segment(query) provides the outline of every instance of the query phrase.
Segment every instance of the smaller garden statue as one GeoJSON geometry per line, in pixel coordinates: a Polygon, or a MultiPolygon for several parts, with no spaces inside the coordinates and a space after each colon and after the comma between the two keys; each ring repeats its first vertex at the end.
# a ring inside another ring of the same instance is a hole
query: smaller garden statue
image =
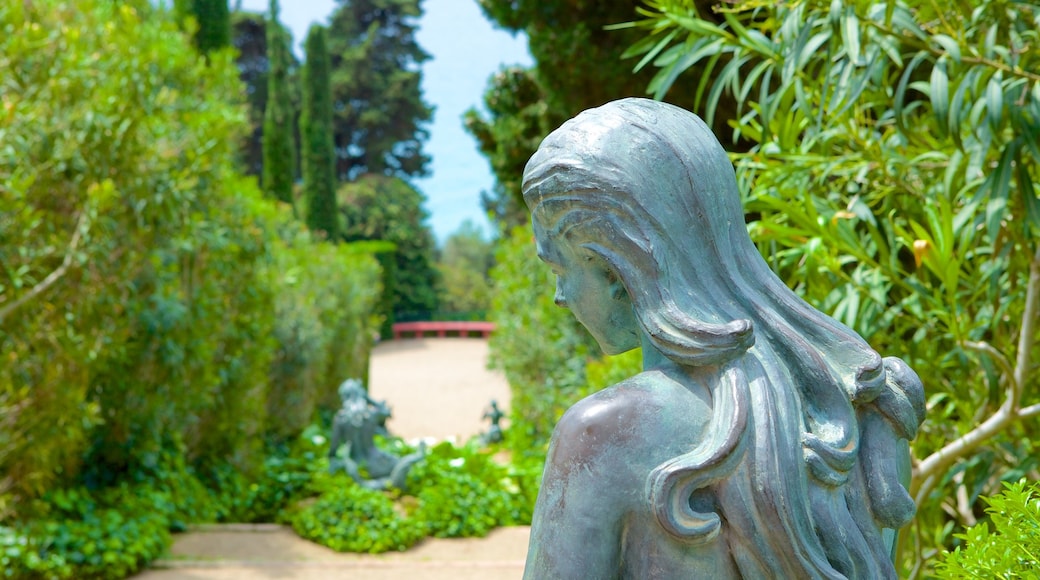
{"type": "Polygon", "coordinates": [[[500,422],[504,415],[497,405],[497,401],[491,400],[489,409],[483,414],[482,419],[490,419],[491,425],[487,433],[483,435],[483,440],[485,444],[498,443],[504,439],[500,422]]]}
{"type": "Polygon", "coordinates": [[[389,487],[404,489],[408,471],[424,454],[424,449],[401,458],[377,448],[374,439],[376,435],[389,436],[384,423],[391,415],[389,407],[385,401],[373,401],[357,379],[347,379],[338,389],[343,405],[334,417],[329,456],[329,472],[343,470],[362,486],[371,489],[385,489],[389,487]]]}

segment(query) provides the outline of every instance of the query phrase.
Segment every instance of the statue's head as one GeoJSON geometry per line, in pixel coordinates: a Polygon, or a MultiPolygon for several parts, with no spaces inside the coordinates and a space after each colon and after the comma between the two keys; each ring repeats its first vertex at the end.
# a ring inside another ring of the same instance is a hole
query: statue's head
{"type": "Polygon", "coordinates": [[[364,395],[364,391],[362,387],[362,383],[360,379],[352,378],[346,380],[339,386],[338,391],[341,400],[345,402],[364,395]]]}
{"type": "Polygon", "coordinates": [[[677,107],[649,99],[622,99],[582,113],[549,135],[526,166],[523,187],[525,200],[531,210],[539,255],[557,271],[557,300],[572,309],[608,353],[622,352],[639,345],[639,326],[659,349],[671,358],[691,364],[718,363],[742,354],[754,341],[752,326],[730,272],[749,253],[761,260],[747,234],[732,165],[714,135],[698,117],[677,107]]]}

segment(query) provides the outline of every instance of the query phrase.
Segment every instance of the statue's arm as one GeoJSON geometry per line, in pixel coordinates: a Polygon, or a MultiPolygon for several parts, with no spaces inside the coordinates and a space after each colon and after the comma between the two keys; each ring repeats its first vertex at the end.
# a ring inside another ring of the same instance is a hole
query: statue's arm
{"type": "Polygon", "coordinates": [[[631,457],[626,458],[628,443],[624,434],[632,432],[624,426],[627,414],[616,399],[604,400],[593,397],[578,403],[565,414],[555,429],[532,522],[531,539],[524,574],[525,580],[590,579],[618,578],[621,558],[622,526],[634,489],[642,489],[642,481],[635,485],[633,472],[629,468],[631,457]]]}

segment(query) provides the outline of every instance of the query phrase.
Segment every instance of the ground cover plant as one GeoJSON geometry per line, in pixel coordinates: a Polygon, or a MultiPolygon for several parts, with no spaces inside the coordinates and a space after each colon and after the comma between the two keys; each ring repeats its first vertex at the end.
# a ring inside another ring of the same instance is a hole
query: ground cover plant
{"type": "MultiPolygon", "coordinates": [[[[529,524],[533,504],[532,483],[529,472],[495,460],[494,455],[502,449],[498,446],[484,447],[477,437],[459,447],[451,442],[441,442],[426,450],[426,456],[409,471],[406,490],[373,490],[364,488],[342,472],[331,474],[327,472],[327,459],[316,463],[309,485],[277,518],[290,524],[300,536],[339,551],[376,553],[407,549],[425,537],[482,537],[496,527],[529,524]]],[[[399,456],[412,454],[417,449],[398,439],[377,441],[384,450],[399,456]]],[[[327,446],[322,437],[317,444],[327,446]]]]}

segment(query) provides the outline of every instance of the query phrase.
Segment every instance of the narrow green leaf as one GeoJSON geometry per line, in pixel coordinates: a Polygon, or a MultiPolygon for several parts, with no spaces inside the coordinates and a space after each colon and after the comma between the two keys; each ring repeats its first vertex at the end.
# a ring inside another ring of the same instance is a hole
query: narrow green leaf
{"type": "Polygon", "coordinates": [[[896,32],[913,36],[921,40],[928,40],[929,37],[917,22],[912,13],[904,6],[898,6],[893,12],[891,21],[893,27],[896,32]]]}
{"type": "Polygon", "coordinates": [[[608,31],[612,31],[633,28],[637,27],[637,22],[632,21],[620,23],[606,25],[602,28],[608,31]]]}
{"type": "Polygon", "coordinates": [[[947,56],[941,56],[933,67],[930,80],[930,99],[933,111],[936,118],[942,135],[947,134],[948,124],[949,92],[949,79],[947,71],[947,56]]]}
{"type": "Polygon", "coordinates": [[[832,36],[832,31],[825,29],[815,35],[807,41],[798,56],[796,63],[798,70],[804,69],[809,60],[814,57],[824,43],[828,42],[832,36]]]}
{"type": "Polygon", "coordinates": [[[774,68],[770,67],[765,73],[760,85],[759,108],[759,114],[761,121],[761,134],[760,143],[766,142],[772,139],[771,121],[771,108],[767,110],[767,106],[769,102],[768,96],[774,68]]]}
{"type": "Polygon", "coordinates": [[[1022,197],[1022,200],[1025,211],[1025,220],[1033,230],[1035,232],[1040,232],[1040,191],[1033,180],[1029,170],[1029,166],[1024,159],[1019,158],[1015,164],[1017,169],[1018,177],[1018,187],[1022,197]]]}
{"type": "Polygon", "coordinates": [[[761,58],[778,58],[779,56],[774,47],[774,42],[768,37],[759,31],[754,29],[747,29],[747,34],[746,38],[750,46],[756,50],[761,58]]]}
{"type": "Polygon", "coordinates": [[[964,154],[962,149],[957,149],[949,156],[944,173],[943,182],[943,190],[948,198],[955,199],[959,193],[954,190],[955,186],[961,182],[962,174],[961,166],[964,160],[964,154]]]}
{"type": "Polygon", "coordinates": [[[841,22],[844,4],[842,0],[832,0],[828,14],[831,25],[837,27],[841,22]]]}
{"type": "MultiPolygon", "coordinates": [[[[681,16],[677,16],[672,18],[678,25],[688,30],[692,33],[700,36],[733,38],[733,34],[714,24],[696,17],[681,16]]],[[[726,18],[728,23],[730,18],[726,18]]]]}
{"type": "Polygon", "coordinates": [[[842,38],[846,53],[849,57],[851,61],[857,65],[861,65],[861,52],[859,22],[854,6],[847,6],[841,20],[841,30],[842,38]]]}
{"type": "Polygon", "coordinates": [[[774,64],[772,61],[764,60],[756,65],[745,77],[740,91],[737,97],[739,107],[746,103],[750,90],[755,87],[760,76],[768,69],[772,68],[774,64]]]}
{"type": "Polygon", "coordinates": [[[653,63],[655,67],[661,69],[669,67],[677,60],[687,52],[685,44],[677,44],[679,45],[672,46],[656,57],[653,63]]]}
{"type": "MultiPolygon", "coordinates": [[[[832,113],[835,116],[839,116],[845,113],[851,107],[857,103],[865,90],[873,85],[873,78],[870,69],[873,67],[869,66],[863,70],[853,71],[857,74],[852,78],[850,85],[850,91],[843,104],[840,108],[832,113]]],[[[871,60],[871,64],[879,58],[876,52],[874,56],[871,60]]]]}
{"type": "Polygon", "coordinates": [[[739,80],[740,70],[744,63],[748,61],[750,57],[746,56],[734,57],[720,72],[716,78],[713,87],[709,93],[706,105],[706,121],[710,127],[713,122],[714,114],[719,102],[723,89],[727,86],[739,86],[739,80]]]}
{"type": "Polygon", "coordinates": [[[992,129],[998,131],[1003,117],[1003,92],[1001,84],[1002,80],[1002,73],[998,70],[989,80],[986,89],[985,97],[987,104],[987,119],[992,129]]]}
{"type": "Polygon", "coordinates": [[[946,198],[943,196],[938,196],[932,203],[928,203],[924,205],[925,212],[928,226],[933,238],[935,250],[939,255],[943,262],[948,258],[951,248],[950,238],[946,234],[951,228],[947,227],[944,219],[946,212],[942,211],[942,203],[946,198]]]}
{"type": "MultiPolygon", "coordinates": [[[[968,90],[974,83],[970,76],[961,80],[957,88],[951,101],[947,116],[947,124],[950,128],[950,134],[955,144],[959,148],[963,148],[961,133],[962,118],[964,99],[968,90]]],[[[977,72],[978,69],[973,69],[969,75],[977,72]]]]}
{"type": "MultiPolygon", "coordinates": [[[[652,82],[655,98],[660,99],[665,95],[679,75],[707,56],[713,56],[717,58],[722,44],[721,40],[717,39],[707,43],[698,49],[683,56],[675,61],[667,68],[662,70],[663,76],[659,74],[652,82]]],[[[709,68],[713,68],[715,60],[711,60],[709,68]]],[[[721,82],[723,72],[715,82],[721,82]]],[[[711,70],[706,70],[703,74],[707,75],[711,70]]],[[[708,106],[713,106],[710,101],[708,106]]]]}
{"type": "Polygon", "coordinates": [[[992,24],[986,34],[983,47],[983,56],[988,59],[993,59],[995,54],[996,38],[998,30],[998,26],[992,24]]]}
{"type": "MultiPolygon", "coordinates": [[[[678,33],[678,30],[673,30],[662,38],[650,49],[646,53],[633,69],[633,72],[638,72],[648,63],[654,60],[661,51],[671,43],[678,33]]],[[[621,58],[625,58],[624,53],[621,58]]]]}
{"type": "Polygon", "coordinates": [[[840,65],[840,73],[834,86],[833,92],[826,108],[830,114],[834,114],[839,105],[848,101],[850,94],[850,79],[855,68],[851,62],[846,61],[834,66],[836,69],[840,65]]]}
{"type": "Polygon", "coordinates": [[[1020,145],[1017,139],[1007,144],[1003,152],[996,168],[987,178],[992,180],[989,188],[990,196],[986,206],[986,219],[987,231],[991,239],[995,240],[1006,211],[1011,180],[1013,163],[1020,145]]]}
{"type": "Polygon", "coordinates": [[[702,105],[703,99],[705,91],[711,81],[715,78],[714,73],[715,67],[723,54],[722,50],[718,50],[712,55],[701,70],[701,78],[698,82],[696,94],[695,95],[694,106],[699,110],[702,105]]]}
{"type": "Polygon", "coordinates": [[[896,39],[890,36],[880,36],[875,39],[876,43],[886,55],[890,61],[894,64],[897,69],[902,68],[904,63],[902,55],[900,53],[900,47],[896,39]]]}
{"type": "Polygon", "coordinates": [[[627,59],[646,53],[654,47],[656,35],[651,35],[643,38],[625,50],[621,55],[621,59],[627,59]]]}
{"type": "Polygon", "coordinates": [[[1040,115],[1029,121],[1022,119],[1016,125],[1021,135],[1022,139],[1032,156],[1030,163],[1040,165],[1040,115]]]}
{"type": "Polygon", "coordinates": [[[962,57],[960,47],[955,39],[945,34],[937,34],[932,36],[932,40],[937,44],[952,58],[955,63],[960,64],[962,61],[962,57]]]}
{"type": "MultiPolygon", "coordinates": [[[[1034,81],[1031,91],[1031,100],[1034,107],[1040,107],[1040,81],[1034,81]]],[[[1040,121],[1040,115],[1036,118],[1040,121]]]]}
{"type": "Polygon", "coordinates": [[[886,27],[891,27],[892,21],[896,7],[897,6],[896,2],[886,2],[885,5],[884,24],[885,22],[886,27]]]}
{"type": "Polygon", "coordinates": [[[906,90],[915,70],[928,56],[927,52],[921,51],[912,59],[904,71],[898,83],[894,97],[894,114],[897,125],[905,132],[908,132],[905,122],[904,109],[906,98],[906,90]]]}

